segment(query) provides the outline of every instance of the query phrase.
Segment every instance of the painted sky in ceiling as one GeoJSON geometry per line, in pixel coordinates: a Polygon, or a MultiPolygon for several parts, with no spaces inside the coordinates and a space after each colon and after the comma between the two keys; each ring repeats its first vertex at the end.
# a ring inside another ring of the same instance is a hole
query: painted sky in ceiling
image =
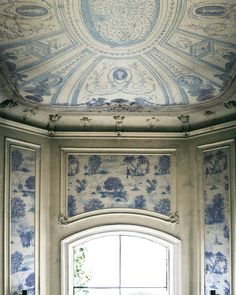
{"type": "Polygon", "coordinates": [[[236,0],[223,1],[173,0],[54,0],[16,1],[0,0],[0,55],[1,71],[22,99],[39,105],[50,106],[50,105],[87,111],[99,111],[109,109],[113,106],[122,105],[132,111],[153,110],[161,106],[196,105],[216,98],[224,94],[236,73],[236,0]]]}

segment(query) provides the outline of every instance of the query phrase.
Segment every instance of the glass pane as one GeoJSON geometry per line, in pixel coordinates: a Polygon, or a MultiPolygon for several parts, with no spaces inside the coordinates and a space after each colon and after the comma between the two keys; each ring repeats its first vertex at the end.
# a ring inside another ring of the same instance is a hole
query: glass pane
{"type": "Polygon", "coordinates": [[[123,288],[125,289],[121,289],[121,295],[167,295],[168,293],[166,289],[162,288],[129,288],[130,289],[123,288]]]}
{"type": "Polygon", "coordinates": [[[74,295],[119,295],[119,288],[106,289],[105,288],[103,289],[98,289],[94,288],[92,289],[74,289],[74,295]]]}
{"type": "Polygon", "coordinates": [[[128,236],[122,236],[121,243],[121,287],[160,287],[165,288],[167,285],[166,281],[167,273],[167,248],[157,243],[147,239],[143,238],[128,236]]]}
{"type": "Polygon", "coordinates": [[[106,237],[96,238],[74,248],[74,286],[102,287],[119,287],[119,236],[106,236],[106,237]]]}

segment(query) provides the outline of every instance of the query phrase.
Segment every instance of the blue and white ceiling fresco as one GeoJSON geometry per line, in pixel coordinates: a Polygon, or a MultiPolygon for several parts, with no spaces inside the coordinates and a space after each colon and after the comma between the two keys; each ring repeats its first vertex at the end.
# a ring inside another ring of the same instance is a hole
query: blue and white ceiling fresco
{"type": "Polygon", "coordinates": [[[42,0],[27,1],[15,0],[0,0],[0,57],[1,71],[5,79],[20,101],[41,107],[57,107],[65,111],[98,112],[111,110],[113,106],[126,106],[128,111],[155,111],[161,107],[196,106],[219,99],[224,95],[232,85],[236,72],[236,0],[219,1],[179,0],[42,0]]]}

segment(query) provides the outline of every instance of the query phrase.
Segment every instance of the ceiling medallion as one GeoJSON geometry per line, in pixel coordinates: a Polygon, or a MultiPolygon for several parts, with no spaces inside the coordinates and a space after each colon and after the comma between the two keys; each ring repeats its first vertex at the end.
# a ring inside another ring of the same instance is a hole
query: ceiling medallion
{"type": "Polygon", "coordinates": [[[117,47],[122,46],[127,46],[141,43],[147,37],[148,37],[153,30],[158,20],[160,8],[160,1],[151,0],[147,1],[142,1],[136,0],[132,1],[122,0],[100,0],[96,1],[86,0],[81,0],[81,7],[82,17],[86,27],[90,34],[100,43],[117,47]]]}
{"type": "Polygon", "coordinates": [[[131,1],[121,0],[85,0],[77,1],[66,0],[66,5],[62,6],[58,5],[61,18],[62,24],[67,30],[73,42],[85,44],[91,49],[102,54],[114,56],[128,56],[140,53],[155,46],[155,44],[168,34],[171,28],[177,24],[177,20],[176,15],[181,14],[181,9],[183,0],[172,0],[168,1],[160,0],[135,0],[131,1]]]}

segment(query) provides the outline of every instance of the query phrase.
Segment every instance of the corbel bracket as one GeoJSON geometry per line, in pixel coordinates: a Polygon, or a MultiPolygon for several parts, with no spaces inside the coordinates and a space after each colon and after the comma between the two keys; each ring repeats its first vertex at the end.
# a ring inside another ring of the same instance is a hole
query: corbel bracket
{"type": "Polygon", "coordinates": [[[112,117],[115,119],[116,123],[116,131],[115,131],[117,136],[120,136],[122,131],[123,131],[123,121],[125,118],[125,116],[117,115],[112,117]]]}
{"type": "Polygon", "coordinates": [[[48,131],[49,135],[49,136],[53,136],[55,133],[55,128],[56,124],[59,120],[61,117],[60,115],[56,114],[52,115],[49,115],[48,131]]]}
{"type": "Polygon", "coordinates": [[[82,119],[80,119],[80,120],[82,124],[84,129],[87,129],[85,128],[89,125],[90,121],[92,120],[87,117],[82,117],[82,119]]]}
{"type": "Polygon", "coordinates": [[[185,137],[189,136],[190,128],[190,116],[188,115],[182,115],[177,118],[181,121],[183,129],[184,136],[187,136],[185,137]]]}

